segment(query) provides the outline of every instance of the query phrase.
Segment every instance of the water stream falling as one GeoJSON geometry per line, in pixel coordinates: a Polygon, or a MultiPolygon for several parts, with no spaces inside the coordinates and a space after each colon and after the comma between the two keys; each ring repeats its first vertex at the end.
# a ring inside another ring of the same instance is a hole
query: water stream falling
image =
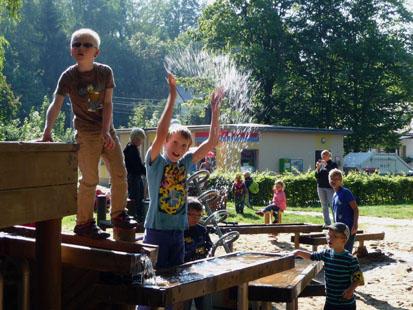
{"type": "MultiPolygon", "coordinates": [[[[183,49],[174,49],[165,59],[165,67],[167,71],[179,77],[203,78],[208,80],[209,85],[214,89],[223,86],[225,90],[225,96],[221,110],[220,120],[221,122],[221,139],[228,143],[220,143],[219,151],[222,156],[221,166],[226,170],[240,172],[240,160],[233,160],[238,158],[241,159],[241,151],[248,149],[248,140],[253,129],[248,125],[253,122],[254,117],[253,104],[252,99],[260,85],[251,78],[251,72],[246,70],[241,71],[234,61],[226,55],[217,55],[193,46],[183,49]]],[[[245,170],[251,170],[251,167],[246,167],[245,170]]],[[[223,188],[227,191],[231,189],[223,188]]]]}

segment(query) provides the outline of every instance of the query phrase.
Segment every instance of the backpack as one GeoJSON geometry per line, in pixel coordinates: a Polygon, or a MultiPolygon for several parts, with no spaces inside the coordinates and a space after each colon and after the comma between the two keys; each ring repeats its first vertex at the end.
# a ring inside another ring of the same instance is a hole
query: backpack
{"type": "Polygon", "coordinates": [[[253,180],[248,189],[249,189],[249,191],[253,194],[257,194],[259,191],[259,184],[254,180],[253,180]]]}

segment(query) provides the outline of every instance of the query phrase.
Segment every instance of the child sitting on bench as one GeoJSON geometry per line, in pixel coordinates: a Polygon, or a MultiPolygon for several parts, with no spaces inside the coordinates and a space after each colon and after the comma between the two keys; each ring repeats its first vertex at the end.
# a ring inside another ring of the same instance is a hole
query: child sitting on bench
{"type": "Polygon", "coordinates": [[[286,196],[284,192],[284,185],[283,181],[279,179],[275,182],[274,189],[273,188],[274,193],[273,197],[272,204],[269,205],[264,209],[257,211],[256,214],[262,216],[267,212],[274,211],[273,214],[275,218],[273,222],[274,223],[276,223],[278,219],[278,212],[283,212],[286,208],[286,196]]]}

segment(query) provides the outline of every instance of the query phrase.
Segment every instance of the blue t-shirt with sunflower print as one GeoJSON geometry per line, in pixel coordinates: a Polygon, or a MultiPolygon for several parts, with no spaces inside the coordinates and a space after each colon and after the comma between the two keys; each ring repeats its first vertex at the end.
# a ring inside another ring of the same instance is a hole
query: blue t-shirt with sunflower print
{"type": "Polygon", "coordinates": [[[146,160],[147,175],[150,203],[144,226],[146,228],[162,230],[179,230],[183,231],[188,228],[187,217],[187,200],[186,177],[192,166],[192,152],[188,152],[176,163],[172,162],[165,156],[161,154],[156,158],[154,162],[150,164],[150,148],[146,155],[146,160]]]}

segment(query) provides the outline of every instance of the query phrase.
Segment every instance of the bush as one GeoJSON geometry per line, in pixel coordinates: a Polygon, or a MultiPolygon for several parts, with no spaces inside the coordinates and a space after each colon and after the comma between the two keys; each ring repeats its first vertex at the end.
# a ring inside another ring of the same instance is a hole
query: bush
{"type": "MultiPolygon", "coordinates": [[[[376,174],[367,175],[356,172],[351,172],[343,177],[343,186],[351,190],[356,198],[358,204],[362,205],[369,204],[388,204],[413,201],[413,177],[387,175],[383,176],[376,174]]],[[[250,176],[259,184],[260,192],[253,196],[253,204],[258,205],[265,205],[272,200],[274,183],[278,178],[284,181],[288,206],[295,206],[304,207],[320,203],[317,193],[317,183],[314,175],[314,171],[309,170],[305,173],[295,174],[289,173],[276,175],[272,172],[267,171],[259,173],[254,173],[250,176]]],[[[226,190],[229,200],[233,200],[232,186],[235,178],[236,173],[230,172],[215,171],[211,175],[208,181],[208,188],[222,189],[226,190]]]]}

